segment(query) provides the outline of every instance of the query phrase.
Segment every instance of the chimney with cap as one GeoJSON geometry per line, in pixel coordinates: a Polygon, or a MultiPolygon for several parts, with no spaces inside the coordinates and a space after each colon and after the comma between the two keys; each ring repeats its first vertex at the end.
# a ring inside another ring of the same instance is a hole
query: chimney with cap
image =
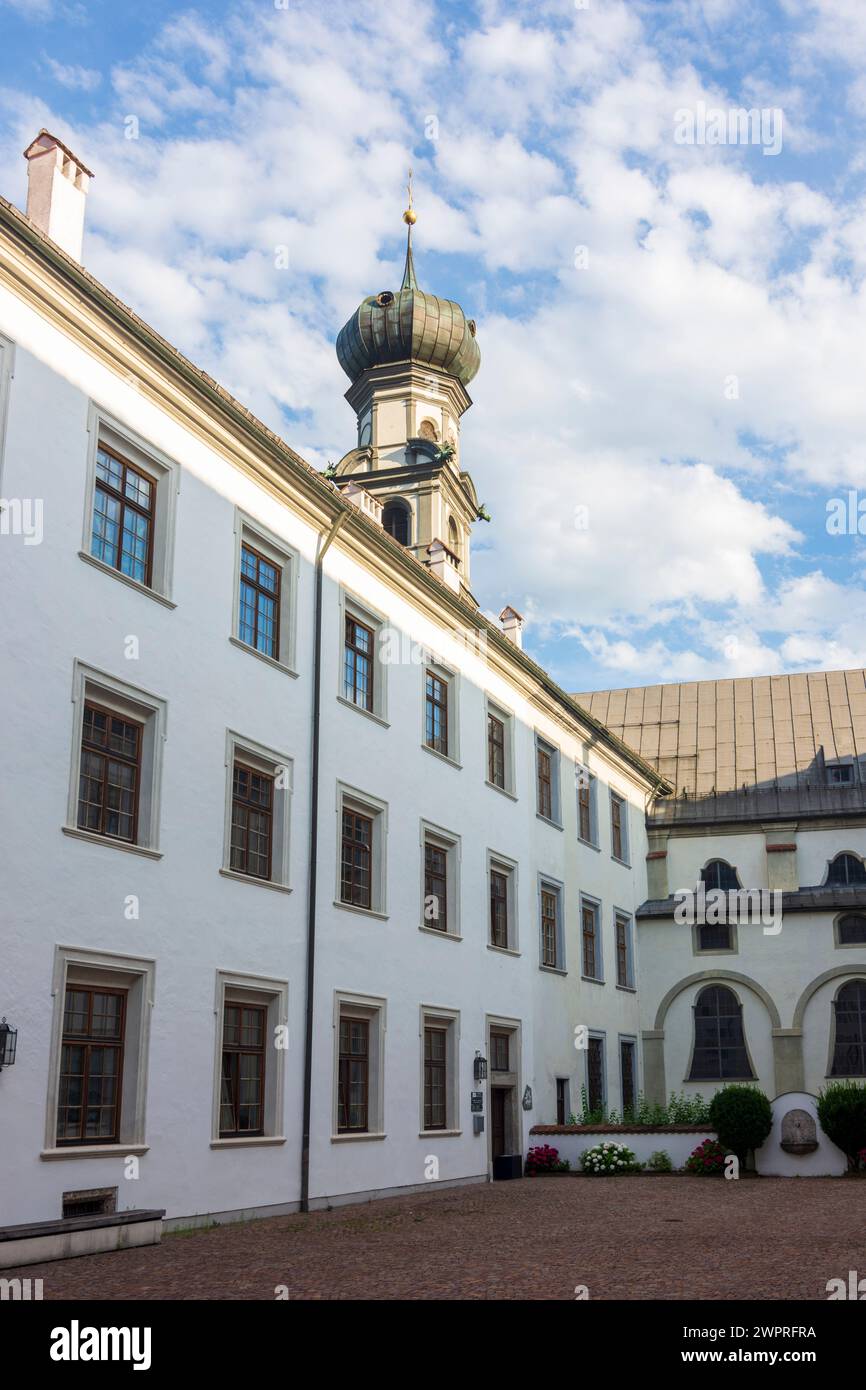
{"type": "Polygon", "coordinates": [[[504,634],[513,644],[522,649],[522,635],[524,619],[514,608],[507,606],[499,615],[504,634]]]}
{"type": "Polygon", "coordinates": [[[92,173],[62,142],[43,128],[24,152],[28,165],[28,190],[26,216],[74,260],[81,262],[86,197],[92,173]]]}

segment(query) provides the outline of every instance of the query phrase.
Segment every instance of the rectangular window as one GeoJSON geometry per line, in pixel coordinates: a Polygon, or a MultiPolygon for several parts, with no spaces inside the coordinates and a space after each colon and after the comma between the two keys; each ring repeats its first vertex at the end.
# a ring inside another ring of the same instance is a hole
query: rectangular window
{"type": "Polygon", "coordinates": [[[615,913],[616,972],[617,984],[622,987],[629,988],[634,987],[634,974],[632,958],[632,923],[629,917],[621,913],[615,913]]]}
{"type": "Polygon", "coordinates": [[[447,1052],[448,1028],[427,1026],[424,1030],[424,1130],[446,1129],[447,1112],[447,1052]]]}
{"type": "Polygon", "coordinates": [[[424,846],[425,857],[424,916],[425,925],[444,932],[448,931],[448,854],[446,849],[438,845],[428,842],[424,846]]]}
{"type": "Polygon", "coordinates": [[[558,905],[556,893],[542,888],[541,896],[542,965],[556,968],[558,964],[558,905]]]}
{"type": "Polygon", "coordinates": [[[272,833],[274,778],[236,761],[233,772],[230,868],[234,871],[267,880],[271,879],[272,833]]]}
{"type": "Polygon", "coordinates": [[[341,1015],[339,1025],[338,1094],[338,1133],[350,1133],[367,1132],[369,1127],[369,1090],[370,1020],[341,1015]]]}
{"type": "Polygon", "coordinates": [[[549,820],[553,818],[553,789],[552,760],[550,751],[538,744],[536,751],[537,783],[537,810],[539,815],[549,820]]]}
{"type": "Polygon", "coordinates": [[[568,1122],[569,1108],[569,1081],[565,1078],[556,1078],[556,1123],[559,1125],[564,1125],[568,1122]]]}
{"type": "Polygon", "coordinates": [[[490,918],[491,944],[501,948],[508,948],[508,879],[505,874],[495,869],[490,869],[490,918]]]}
{"type": "Polygon", "coordinates": [[[510,1072],[510,1036],[509,1032],[491,1031],[490,1036],[490,1048],[491,1054],[490,1065],[491,1071],[510,1072]]]}
{"type": "Polygon", "coordinates": [[[605,1103],[604,1062],[604,1041],[601,1037],[590,1036],[588,1040],[587,1061],[587,1094],[589,1109],[594,1112],[603,1111],[605,1103]]]}
{"type": "Polygon", "coordinates": [[[488,712],[488,779],[494,786],[505,789],[505,727],[503,721],[492,714],[488,712]]]}
{"type": "Polygon", "coordinates": [[[447,756],[449,751],[448,720],[448,695],[449,685],[447,680],[428,669],[426,675],[425,739],[427,747],[447,756]]]}
{"type": "Polygon", "coordinates": [[[596,798],[597,780],[585,765],[575,760],[575,776],[577,797],[578,829],[579,838],[589,844],[597,846],[597,825],[596,798]]]}
{"type": "Polygon", "coordinates": [[[372,892],[373,818],[344,807],[342,813],[341,901],[356,906],[368,909],[372,908],[372,892]]]}
{"type": "Polygon", "coordinates": [[[280,646],[280,604],[281,570],[276,564],[246,543],[241,544],[238,623],[238,636],[241,641],[275,660],[279,660],[280,646]]]}
{"type": "Polygon", "coordinates": [[[620,1039],[620,1057],[622,1109],[624,1115],[634,1111],[636,1100],[636,1046],[633,1040],[620,1039]]]}
{"type": "Polygon", "coordinates": [[[610,793],[612,854],[616,859],[626,862],[628,857],[627,819],[627,802],[615,792],[610,793]]]}
{"type": "Polygon", "coordinates": [[[345,618],[344,671],[343,694],[348,701],[368,711],[374,710],[374,631],[347,613],[345,618]]]}
{"type": "Polygon", "coordinates": [[[136,842],[143,726],[87,701],[84,705],[79,780],[77,825],[79,829],[132,843],[136,842]]]}
{"type": "Polygon", "coordinates": [[[264,1134],[265,1048],[267,1036],[267,1007],[227,1002],[224,1007],[221,1074],[219,1138],[255,1136],[264,1134]]]}
{"type": "Polygon", "coordinates": [[[728,951],[733,949],[731,923],[720,922],[722,923],[699,923],[697,928],[699,951],[728,951]]]}
{"type": "Polygon", "coordinates": [[[123,1069],[126,992],[70,984],[66,989],[63,1020],[56,1139],[57,1145],[117,1143],[119,1139],[121,1084],[123,1069]]]}
{"type": "Polygon", "coordinates": [[[583,900],[581,907],[583,975],[594,980],[601,980],[601,959],[598,927],[599,923],[598,907],[592,903],[583,900]]]}
{"type": "Polygon", "coordinates": [[[117,455],[100,446],[96,454],[96,472],[90,552],[96,559],[143,585],[149,586],[151,581],[156,487],[156,481],[117,455]]]}

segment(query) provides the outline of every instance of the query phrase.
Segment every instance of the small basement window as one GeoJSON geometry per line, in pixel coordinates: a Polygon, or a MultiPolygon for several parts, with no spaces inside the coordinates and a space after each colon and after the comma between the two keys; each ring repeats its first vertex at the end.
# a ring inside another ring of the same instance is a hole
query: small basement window
{"type": "Polygon", "coordinates": [[[115,1188],[69,1191],[62,1194],[62,1219],[95,1215],[109,1215],[115,1213],[117,1208],[117,1189],[115,1188]]]}

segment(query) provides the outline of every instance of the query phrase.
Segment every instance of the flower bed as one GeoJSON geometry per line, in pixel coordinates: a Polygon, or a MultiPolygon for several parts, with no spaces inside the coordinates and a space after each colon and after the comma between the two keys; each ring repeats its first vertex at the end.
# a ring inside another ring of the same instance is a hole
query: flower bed
{"type": "Polygon", "coordinates": [[[599,1141],[618,1141],[627,1138],[629,1149],[641,1165],[647,1163],[654,1152],[664,1150],[669,1154],[674,1169],[682,1169],[693,1150],[704,1140],[717,1138],[715,1131],[705,1125],[675,1125],[663,1126],[617,1125],[537,1125],[531,1129],[531,1143],[555,1143],[559,1157],[570,1162],[572,1170],[579,1168],[581,1155],[599,1141]]]}

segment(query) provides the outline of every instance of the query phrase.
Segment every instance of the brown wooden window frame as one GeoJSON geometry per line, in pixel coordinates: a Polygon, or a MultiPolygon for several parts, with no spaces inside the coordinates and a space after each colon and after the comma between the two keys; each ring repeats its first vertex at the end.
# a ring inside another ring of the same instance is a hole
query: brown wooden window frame
{"type": "Polygon", "coordinates": [[[614,919],[615,928],[616,978],[618,987],[631,989],[633,985],[632,973],[629,968],[631,955],[629,938],[632,924],[630,917],[623,913],[617,912],[614,919]]]}
{"type": "Polygon", "coordinates": [[[341,1010],[338,1019],[337,1115],[337,1134],[370,1133],[370,1053],[371,1019],[341,1010]],[[353,1087],[360,1084],[362,1091],[361,1105],[363,1124],[349,1124],[352,1105],[351,1096],[353,1087]],[[353,1051],[351,1047],[353,1027],[358,1027],[364,1038],[365,1047],[363,1052],[353,1051]],[[353,1067],[359,1068],[362,1078],[360,1082],[353,1080],[353,1067]],[[350,1045],[344,1048],[344,1040],[350,1045]],[[344,1039],[344,1025],[346,1030],[344,1039]]]}
{"type": "Polygon", "coordinates": [[[591,776],[587,772],[587,781],[579,783],[577,796],[578,806],[578,830],[579,838],[589,844],[595,844],[593,833],[592,799],[593,791],[591,776]]]}
{"type": "Polygon", "coordinates": [[[449,1030],[447,1023],[443,1024],[425,1021],[424,1032],[424,1131],[445,1130],[448,1126],[448,1060],[449,1030]],[[441,1039],[442,1055],[433,1058],[431,1046],[434,1037],[441,1039]],[[437,1100],[434,1095],[437,1090],[441,1098],[437,1100]],[[434,1119],[434,1115],[442,1117],[434,1119]]]}
{"type": "Polygon", "coordinates": [[[624,832],[624,815],[627,804],[626,800],[617,793],[611,790],[610,797],[611,819],[611,852],[613,857],[622,863],[626,863],[627,838],[624,832]]]}
{"type": "Polygon", "coordinates": [[[558,893],[554,888],[542,885],[540,892],[541,936],[541,962],[544,967],[554,969],[560,968],[559,951],[560,902],[558,893]]]}
{"type": "Polygon", "coordinates": [[[444,756],[449,756],[449,679],[428,668],[425,673],[425,745],[444,756]]]}
{"type": "Polygon", "coordinates": [[[343,804],[341,813],[340,901],[344,904],[366,910],[373,910],[373,888],[375,817],[343,804]],[[364,826],[368,827],[366,840],[360,838],[353,832],[364,826]],[[359,854],[366,864],[357,862],[359,854]],[[362,878],[366,871],[366,890],[362,878]]]}
{"type": "Polygon", "coordinates": [[[61,1032],[59,1069],[60,1075],[55,1133],[57,1147],[105,1145],[120,1143],[120,1131],[125,1053],[128,989],[67,981],[65,988],[61,1032]],[[88,1107],[87,1094],[91,1077],[91,1064],[94,1052],[113,1050],[117,1055],[115,1099],[111,1107],[114,1113],[111,1135],[101,1134],[89,1138],[85,1133],[88,1107]],[[65,1047],[83,1047],[86,1053],[81,1085],[82,1103],[80,1107],[73,1107],[63,1104],[63,1078],[74,1073],[63,1072],[63,1056],[65,1047]],[[96,995],[106,995],[121,999],[119,1036],[108,1039],[92,1031],[93,1000],[96,995]],[[83,993],[88,995],[87,1019],[88,1026],[83,1033],[67,1032],[67,1001],[70,993],[83,993]],[[60,1137],[61,1111],[80,1108],[81,1116],[78,1135],[60,1137]]]}
{"type": "Polygon", "coordinates": [[[511,1033],[502,1029],[490,1029],[490,1071],[507,1073],[511,1071],[510,1061],[511,1033]],[[504,1053],[504,1065],[501,1065],[504,1053]]]}
{"type": "Polygon", "coordinates": [[[536,769],[537,809],[538,815],[547,820],[553,821],[553,752],[545,745],[536,743],[536,769]]]}
{"type": "Polygon", "coordinates": [[[492,864],[489,873],[490,926],[490,944],[500,949],[508,949],[509,945],[509,874],[492,864]]]}
{"type": "Polygon", "coordinates": [[[603,1111],[606,1107],[606,1055],[605,1040],[602,1036],[590,1034],[588,1041],[586,1063],[586,1085],[588,1106],[591,1112],[603,1111]]]}
{"type": "Polygon", "coordinates": [[[93,500],[90,533],[90,554],[103,565],[127,578],[148,588],[152,588],[152,581],[154,546],[154,534],[157,520],[156,503],[159,480],[142,467],[133,464],[116,450],[99,441],[97,445],[96,460],[94,467],[93,500]],[[96,553],[93,548],[98,495],[100,490],[120,505],[118,527],[117,560],[113,562],[96,553]],[[147,542],[144,581],[126,573],[123,568],[123,542],[127,510],[147,521],[147,542]],[[150,505],[146,506],[126,494],[126,481],[130,473],[148,484],[150,488],[150,505]],[[100,452],[104,454],[121,468],[121,484],[119,489],[101,477],[98,472],[100,452]]]}
{"type": "Polygon", "coordinates": [[[229,855],[229,866],[231,871],[263,882],[272,881],[273,871],[274,805],[276,788],[275,774],[266,772],[245,762],[242,757],[235,756],[232,768],[232,794],[229,855]],[[249,818],[252,812],[262,817],[267,827],[267,874],[258,873],[249,867],[250,858],[249,841],[249,818]],[[257,778],[269,787],[269,801],[267,806],[248,795],[238,795],[238,773],[247,774],[250,779],[257,778]],[[234,841],[236,829],[243,833],[244,841],[242,848],[236,847],[234,841]],[[236,822],[236,809],[245,813],[247,823],[236,822]],[[235,863],[236,852],[240,855],[242,866],[235,863]]]}
{"type": "Polygon", "coordinates": [[[343,678],[343,696],[349,703],[370,713],[374,712],[375,668],[375,630],[347,611],[344,623],[343,678]],[[367,678],[366,690],[359,680],[359,662],[365,663],[367,678]],[[367,648],[357,642],[357,632],[363,632],[370,641],[367,648]],[[362,699],[358,698],[359,694],[363,695],[362,699]]]}
{"type": "Polygon", "coordinates": [[[94,700],[85,698],[83,708],[80,749],[76,824],[78,829],[121,843],[136,844],[138,839],[141,785],[142,749],[146,722],[132,718],[94,700]],[[110,810],[107,805],[108,777],[111,762],[133,769],[132,801],[132,832],[130,836],[114,835],[103,827],[110,810]],[[87,737],[87,718],[88,712],[102,715],[109,721],[108,734],[110,738],[111,721],[117,719],[137,732],[135,757],[121,754],[87,737]],[[84,777],[101,783],[102,803],[86,802],[86,806],[100,804],[100,829],[82,823],[81,783],[84,777]],[[97,779],[84,770],[85,753],[103,758],[102,777],[97,779]]]}
{"type": "Polygon", "coordinates": [[[268,1023],[268,1006],[228,998],[224,1001],[223,1009],[220,1067],[219,1134],[220,1139],[231,1138],[262,1137],[265,1133],[265,1116],[267,1065],[268,1023]],[[257,1105],[261,1123],[254,1128],[239,1128],[241,1104],[240,1082],[250,1078],[241,1078],[241,1059],[245,1057],[255,1057],[258,1062],[258,1098],[257,1105]],[[252,1012],[260,1016],[260,1041],[256,1043],[242,1042],[230,1043],[226,1041],[226,1033],[229,1021],[229,1013],[233,1010],[238,1011],[238,1027],[243,1030],[245,1013],[252,1012]],[[234,1123],[233,1128],[225,1128],[223,1122],[223,1110],[227,1104],[231,1106],[234,1123]],[[231,1084],[231,1101],[223,1101],[223,1082],[228,1079],[231,1084]],[[232,1077],[226,1078],[225,1070],[227,1056],[232,1058],[232,1077]]]}
{"type": "Polygon", "coordinates": [[[599,909],[597,905],[584,899],[581,903],[581,953],[582,975],[589,980],[601,981],[602,976],[597,972],[600,964],[598,947],[599,943],[599,909]],[[591,931],[586,925],[591,922],[591,931]]]}
{"type": "Polygon", "coordinates": [[[449,862],[450,856],[449,848],[428,837],[424,842],[424,926],[447,934],[449,921],[448,904],[449,879],[451,870],[449,862]],[[431,898],[435,899],[437,906],[437,914],[433,917],[427,916],[427,903],[431,898]]]}
{"type": "Polygon", "coordinates": [[[620,1058],[620,1076],[622,1113],[633,1112],[637,1101],[637,1047],[635,1039],[620,1038],[619,1042],[620,1058]],[[629,1098],[626,1093],[628,1079],[632,1090],[629,1098]],[[624,1060],[627,1055],[630,1059],[627,1069],[624,1060]]]}
{"type": "Polygon", "coordinates": [[[491,784],[503,790],[506,788],[506,767],[505,722],[489,710],[487,715],[488,745],[488,779],[491,784]]]}
{"type": "Polygon", "coordinates": [[[242,537],[240,544],[240,569],[238,581],[238,639],[253,650],[279,662],[281,636],[283,563],[257,550],[249,541],[242,537]],[[258,645],[260,627],[259,594],[274,604],[272,650],[266,650],[258,645]],[[243,635],[242,622],[244,584],[253,591],[256,600],[253,610],[252,640],[243,635]],[[261,582],[260,568],[263,563],[275,571],[275,589],[271,590],[261,582]],[[255,559],[255,578],[244,571],[244,555],[246,551],[255,559]]]}

